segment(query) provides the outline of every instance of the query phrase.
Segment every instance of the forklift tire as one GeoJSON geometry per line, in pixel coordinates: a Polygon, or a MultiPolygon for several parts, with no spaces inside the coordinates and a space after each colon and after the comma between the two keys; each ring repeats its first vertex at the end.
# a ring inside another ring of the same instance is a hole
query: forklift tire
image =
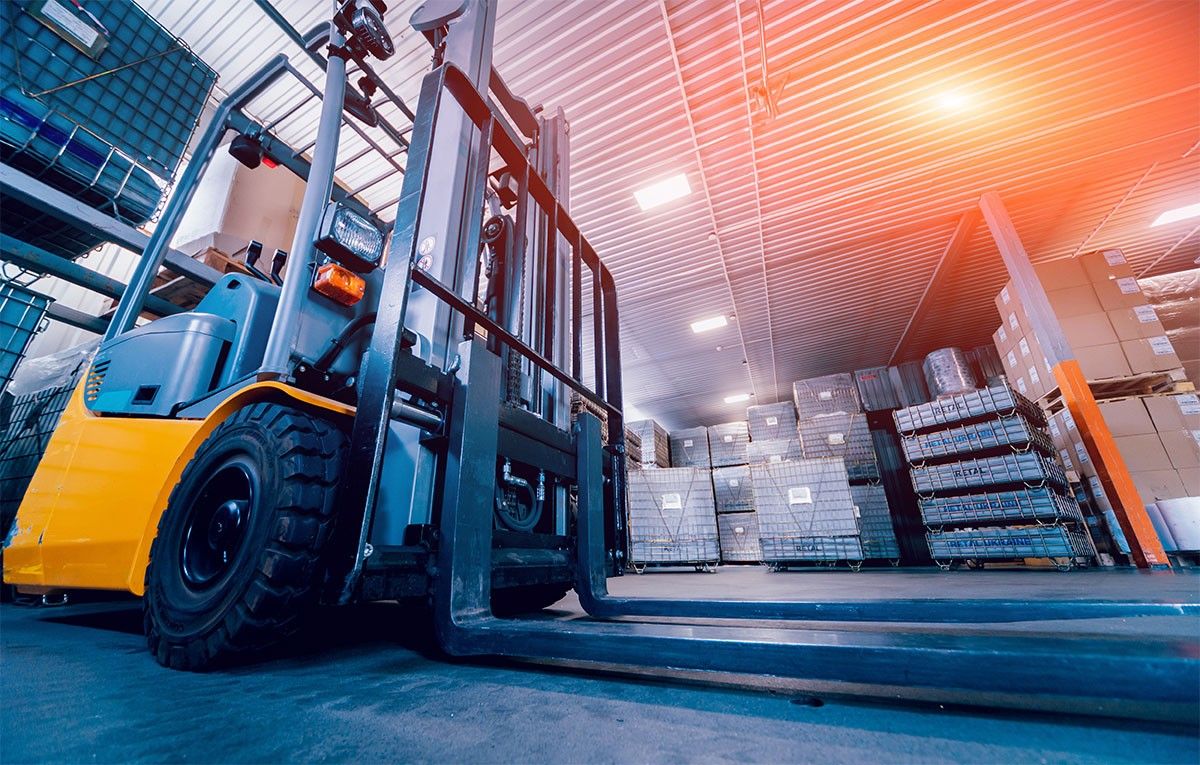
{"type": "Polygon", "coordinates": [[[543,584],[492,590],[492,609],[494,616],[507,617],[540,611],[560,601],[573,588],[568,584],[543,584]]]}
{"type": "Polygon", "coordinates": [[[257,403],[241,409],[215,429],[196,451],[170,496],[153,543],[145,578],[144,627],[149,649],[160,664],[174,669],[198,671],[265,649],[296,631],[301,616],[316,600],[323,574],[321,551],[332,530],[335,490],[345,451],[345,435],[332,424],[297,409],[270,403],[257,403]]]}

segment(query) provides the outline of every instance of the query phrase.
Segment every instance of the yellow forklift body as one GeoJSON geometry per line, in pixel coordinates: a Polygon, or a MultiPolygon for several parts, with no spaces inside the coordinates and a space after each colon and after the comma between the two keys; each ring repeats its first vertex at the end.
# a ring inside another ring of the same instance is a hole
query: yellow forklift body
{"type": "Polygon", "coordinates": [[[10,541],[4,551],[4,582],[20,587],[125,590],[141,596],[144,590],[144,574],[152,541],[171,492],[196,449],[214,429],[240,407],[267,399],[328,412],[338,416],[352,416],[354,408],[277,382],[257,382],[234,393],[204,419],[170,419],[103,416],[88,411],[83,402],[83,383],[75,390],[51,438],[19,508],[10,541]]]}

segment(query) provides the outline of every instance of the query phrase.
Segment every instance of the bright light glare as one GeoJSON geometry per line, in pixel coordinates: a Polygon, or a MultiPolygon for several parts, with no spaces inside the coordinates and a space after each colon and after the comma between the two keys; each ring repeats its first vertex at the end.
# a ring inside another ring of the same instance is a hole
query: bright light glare
{"type": "Polygon", "coordinates": [[[936,97],[936,101],[939,107],[946,111],[950,111],[954,112],[963,110],[969,106],[971,102],[971,98],[965,93],[958,91],[948,91],[940,94],[936,97]]]}
{"type": "Polygon", "coordinates": [[[692,331],[697,334],[727,326],[728,320],[724,315],[720,315],[691,323],[692,331]]]}
{"type": "Polygon", "coordinates": [[[1200,216],[1200,203],[1199,203],[1162,212],[1150,226],[1154,227],[1168,224],[1193,217],[1200,216]]]}
{"type": "Polygon", "coordinates": [[[739,393],[734,395],[726,396],[724,399],[725,403],[730,404],[745,402],[749,400],[751,394],[745,393],[739,393]]]}
{"type": "Polygon", "coordinates": [[[634,192],[635,197],[641,209],[645,211],[688,195],[691,191],[686,175],[681,173],[656,182],[634,192]]]}

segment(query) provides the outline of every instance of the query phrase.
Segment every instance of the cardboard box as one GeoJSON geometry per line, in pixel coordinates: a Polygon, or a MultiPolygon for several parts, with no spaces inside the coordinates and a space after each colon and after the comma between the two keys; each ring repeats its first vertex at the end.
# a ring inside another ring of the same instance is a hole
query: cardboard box
{"type": "Polygon", "coordinates": [[[1091,313],[1059,318],[1059,322],[1071,348],[1102,345],[1119,342],[1118,337],[1112,327],[1105,312],[1091,313]]]}
{"type": "Polygon", "coordinates": [[[1147,301],[1136,280],[1133,276],[1123,276],[1092,283],[1092,288],[1104,311],[1114,310],[1146,304],[1147,301]]]}
{"type": "Polygon", "coordinates": [[[992,335],[993,344],[1002,359],[1007,352],[1007,350],[1013,346],[1017,338],[1011,333],[1009,333],[1006,324],[1002,324],[992,335]]]}
{"type": "Polygon", "coordinates": [[[1128,376],[1132,373],[1121,344],[1113,344],[1088,347],[1074,348],[1073,351],[1085,378],[1089,380],[1128,376]]]}
{"type": "MultiPolygon", "coordinates": [[[[1067,317],[1099,312],[1105,310],[1091,285],[1054,290],[1046,293],[1054,313],[1061,319],[1067,317]]],[[[1126,306],[1114,306],[1114,308],[1120,308],[1126,306]]]]}
{"type": "Polygon", "coordinates": [[[1156,433],[1156,428],[1141,398],[1130,398],[1113,401],[1099,401],[1098,405],[1112,435],[1116,437],[1152,434],[1156,433]]]}
{"type": "Polygon", "coordinates": [[[1143,398],[1143,402],[1153,423],[1157,432],[1168,432],[1178,430],[1200,430],[1200,396],[1193,393],[1168,396],[1155,396],[1143,398]]]}
{"type": "Polygon", "coordinates": [[[1097,474],[1089,452],[1077,433],[1071,442],[1072,451],[1077,470],[1084,476],[1092,476],[1097,474]]]}
{"type": "Polygon", "coordinates": [[[1175,430],[1159,433],[1158,435],[1173,467],[1179,470],[1184,470],[1200,468],[1200,430],[1191,431],[1185,430],[1175,430]]]}
{"type": "Polygon", "coordinates": [[[1009,311],[1016,303],[1011,280],[1010,279],[996,296],[994,300],[998,313],[1002,318],[1006,317],[1009,311]]]}
{"type": "Polygon", "coordinates": [[[1141,434],[1114,438],[1119,451],[1129,471],[1136,472],[1175,469],[1158,434],[1141,434]]]}
{"type": "Polygon", "coordinates": [[[1113,278],[1121,278],[1134,275],[1122,252],[1116,248],[1082,254],[1077,260],[1089,280],[1095,282],[1103,281],[1113,278]]]}
{"type": "Polygon", "coordinates": [[[1122,341],[1120,346],[1128,362],[1129,368],[1133,374],[1138,374],[1171,370],[1180,368],[1181,362],[1167,336],[1162,335],[1156,337],[1122,341]]]}
{"type": "Polygon", "coordinates": [[[1055,260],[1034,264],[1034,271],[1046,291],[1088,285],[1092,280],[1079,259],[1073,258],[1063,258],[1055,260]]]}
{"type": "Polygon", "coordinates": [[[1165,335],[1165,331],[1153,307],[1147,304],[1110,311],[1106,313],[1110,325],[1119,340],[1128,340],[1165,335]]]}
{"type": "Polygon", "coordinates": [[[1143,502],[1151,503],[1161,499],[1169,499],[1189,496],[1179,472],[1173,469],[1131,472],[1131,478],[1143,502]]]}
{"type": "Polygon", "coordinates": [[[1178,475],[1184,489],[1184,496],[1193,497],[1200,497],[1200,468],[1190,468],[1178,470],[1178,475]]]}

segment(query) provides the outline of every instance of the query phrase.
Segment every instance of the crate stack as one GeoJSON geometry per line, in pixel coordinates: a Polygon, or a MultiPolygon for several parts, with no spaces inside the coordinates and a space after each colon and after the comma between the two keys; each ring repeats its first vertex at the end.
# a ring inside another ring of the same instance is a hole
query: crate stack
{"type": "Polygon", "coordinates": [[[707,428],[715,503],[719,533],[722,563],[753,563],[762,560],[758,537],[758,527],[750,475],[749,458],[750,431],[748,420],[713,425],[707,428]]]}
{"type": "Polygon", "coordinates": [[[628,471],[627,497],[629,509],[629,561],[635,572],[640,573],[648,566],[693,566],[698,570],[711,570],[720,560],[717,519],[714,510],[713,488],[709,469],[700,467],[673,467],[628,471]]]}
{"type": "Polygon", "coordinates": [[[1041,410],[1006,383],[895,411],[895,418],[926,528],[931,557],[944,569],[964,561],[971,563],[1000,560],[1051,559],[1061,569],[1092,561],[1095,553],[1076,500],[1071,495],[1065,474],[1055,459],[1054,445],[1045,430],[1046,421],[1041,410]]]}
{"type": "Polygon", "coordinates": [[[859,516],[862,552],[865,558],[898,561],[900,554],[885,493],[880,483],[880,475],[872,437],[859,393],[860,380],[866,383],[874,404],[894,405],[895,399],[885,367],[872,370],[863,370],[855,374],[838,374],[798,381],[793,386],[797,416],[797,427],[803,458],[807,460],[838,458],[842,460],[850,486],[850,492],[859,516]]]}
{"type": "Polygon", "coordinates": [[[635,463],[641,467],[659,467],[664,468],[670,466],[670,448],[668,432],[658,423],[651,419],[629,422],[627,429],[637,440],[636,445],[627,437],[631,444],[626,448],[630,463],[635,463]]]}

